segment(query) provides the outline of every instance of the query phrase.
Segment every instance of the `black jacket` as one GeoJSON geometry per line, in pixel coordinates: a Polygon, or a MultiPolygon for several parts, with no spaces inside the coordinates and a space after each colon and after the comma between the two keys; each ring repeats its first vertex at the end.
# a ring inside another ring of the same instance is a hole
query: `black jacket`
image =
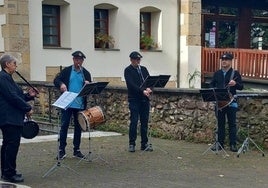
{"type": "Polygon", "coordinates": [[[233,95],[237,94],[236,93],[236,90],[241,90],[243,89],[243,85],[241,76],[239,72],[235,70],[234,69],[234,73],[233,80],[237,81],[235,86],[228,87],[228,83],[230,82],[230,78],[233,70],[233,68],[230,68],[227,72],[225,76],[225,78],[223,72],[224,71],[220,70],[216,71],[213,76],[212,79],[211,84],[210,82],[210,87],[215,88],[229,89],[230,93],[233,95]]]}
{"type": "MultiPolygon", "coordinates": [[[[143,91],[145,88],[146,87],[141,87],[142,82],[143,82],[137,70],[137,68],[135,68],[131,65],[127,66],[124,71],[124,75],[126,82],[126,83],[128,90],[128,99],[148,99],[147,97],[143,95],[143,91]]],[[[146,67],[142,66],[139,67],[141,67],[141,71],[144,79],[146,79],[147,76],[149,76],[149,73],[146,67]]]]}
{"type": "MultiPolygon", "coordinates": [[[[70,77],[72,69],[72,65],[70,66],[69,66],[65,68],[58,74],[57,75],[54,80],[54,84],[59,90],[61,85],[63,82],[66,86],[68,91],[69,89],[69,85],[70,77]]],[[[83,70],[83,74],[85,79],[86,80],[90,82],[92,82],[91,75],[85,68],[81,69],[83,70]]],[[[88,97],[84,97],[84,106],[86,109],[87,103],[86,98],[88,97]]]]}
{"type": "Polygon", "coordinates": [[[16,125],[23,126],[24,124],[25,114],[31,110],[32,109],[31,105],[26,102],[35,98],[31,97],[28,93],[23,93],[23,91],[18,84],[15,83],[11,75],[6,72],[3,69],[0,73],[0,126],[9,124],[12,125],[16,125]]]}

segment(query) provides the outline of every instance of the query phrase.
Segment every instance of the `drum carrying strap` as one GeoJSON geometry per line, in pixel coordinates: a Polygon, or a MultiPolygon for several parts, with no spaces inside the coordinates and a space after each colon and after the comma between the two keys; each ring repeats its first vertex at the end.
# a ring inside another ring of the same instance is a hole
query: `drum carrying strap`
{"type": "MultiPolygon", "coordinates": [[[[233,68],[229,81],[229,83],[232,79],[233,81],[235,71],[234,70],[233,68]]],[[[228,91],[229,93],[230,86],[227,86],[228,91]]]]}

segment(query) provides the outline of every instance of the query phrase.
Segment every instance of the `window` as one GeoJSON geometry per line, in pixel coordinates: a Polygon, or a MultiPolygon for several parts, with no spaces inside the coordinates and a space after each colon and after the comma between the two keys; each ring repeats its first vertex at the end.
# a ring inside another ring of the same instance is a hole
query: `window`
{"type": "Polygon", "coordinates": [[[94,26],[95,31],[95,35],[99,33],[108,34],[108,10],[102,9],[95,9],[94,15],[95,23],[95,28],[94,26]]]}
{"type": "Polygon", "coordinates": [[[155,49],[159,49],[161,45],[161,34],[162,24],[161,11],[158,9],[154,7],[145,7],[141,9],[140,10],[140,49],[144,49],[148,50],[155,49]]]}
{"type": "Polygon", "coordinates": [[[110,37],[109,34],[108,28],[109,28],[108,22],[109,23],[108,17],[108,13],[109,13],[107,9],[95,9],[94,14],[94,26],[95,44],[95,48],[109,48],[109,43],[111,43],[112,39],[111,35],[110,37]]]}
{"type": "Polygon", "coordinates": [[[118,44],[114,42],[119,38],[118,27],[119,29],[118,17],[117,19],[118,13],[118,7],[115,6],[111,4],[105,3],[100,3],[102,4],[95,5],[94,8],[94,45],[95,49],[99,48],[104,49],[111,49],[118,48],[118,44]]]}
{"type": "Polygon", "coordinates": [[[238,48],[266,50],[268,49],[268,12],[266,8],[262,9],[259,7],[267,7],[266,3],[257,1],[255,1],[250,8],[242,4],[238,3],[230,4],[230,7],[226,6],[222,6],[221,1],[217,2],[207,1],[206,3],[202,3],[202,46],[214,48],[238,48]]]}
{"type": "Polygon", "coordinates": [[[268,24],[267,22],[265,23],[256,22],[251,24],[251,48],[254,49],[264,50],[268,50],[268,24]]]}
{"type": "Polygon", "coordinates": [[[151,36],[151,13],[145,12],[143,13],[141,13],[140,16],[140,36],[151,36]]]}
{"type": "Polygon", "coordinates": [[[59,47],[60,45],[60,8],[59,6],[49,5],[43,5],[42,8],[42,12],[43,18],[42,16],[43,30],[43,46],[55,46],[59,47]]]}

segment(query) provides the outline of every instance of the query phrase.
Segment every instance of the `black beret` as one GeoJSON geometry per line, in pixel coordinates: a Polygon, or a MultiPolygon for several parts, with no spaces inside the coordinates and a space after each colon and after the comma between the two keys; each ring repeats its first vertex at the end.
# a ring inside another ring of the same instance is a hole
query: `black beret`
{"type": "Polygon", "coordinates": [[[75,57],[86,58],[86,56],[80,51],[76,51],[72,53],[72,56],[75,57]]]}
{"type": "Polygon", "coordinates": [[[221,55],[221,59],[233,60],[231,59],[233,59],[233,55],[230,53],[225,53],[221,55]]]}
{"type": "Polygon", "coordinates": [[[142,55],[136,51],[134,51],[130,53],[129,57],[132,59],[142,58],[142,55]]]}

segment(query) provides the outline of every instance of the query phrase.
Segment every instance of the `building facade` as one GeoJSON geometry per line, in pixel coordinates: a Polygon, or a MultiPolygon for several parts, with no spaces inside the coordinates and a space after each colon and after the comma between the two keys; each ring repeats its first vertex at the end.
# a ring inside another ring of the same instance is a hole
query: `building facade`
{"type": "Polygon", "coordinates": [[[117,0],[93,0],[89,1],[81,0],[0,0],[0,21],[1,25],[0,40],[0,53],[11,53],[17,57],[19,62],[18,71],[28,79],[32,81],[51,81],[61,68],[72,64],[72,58],[71,53],[76,50],[82,50],[87,57],[83,65],[91,72],[95,81],[109,81],[111,85],[120,85],[125,86],[123,73],[125,68],[130,62],[128,56],[132,50],[138,51],[143,55],[142,64],[148,68],[151,75],[167,74],[171,76],[167,87],[179,88],[200,87],[200,76],[192,76],[201,71],[201,0],[149,0],[145,1],[117,0]],[[105,39],[104,44],[99,42],[105,39]]]}

